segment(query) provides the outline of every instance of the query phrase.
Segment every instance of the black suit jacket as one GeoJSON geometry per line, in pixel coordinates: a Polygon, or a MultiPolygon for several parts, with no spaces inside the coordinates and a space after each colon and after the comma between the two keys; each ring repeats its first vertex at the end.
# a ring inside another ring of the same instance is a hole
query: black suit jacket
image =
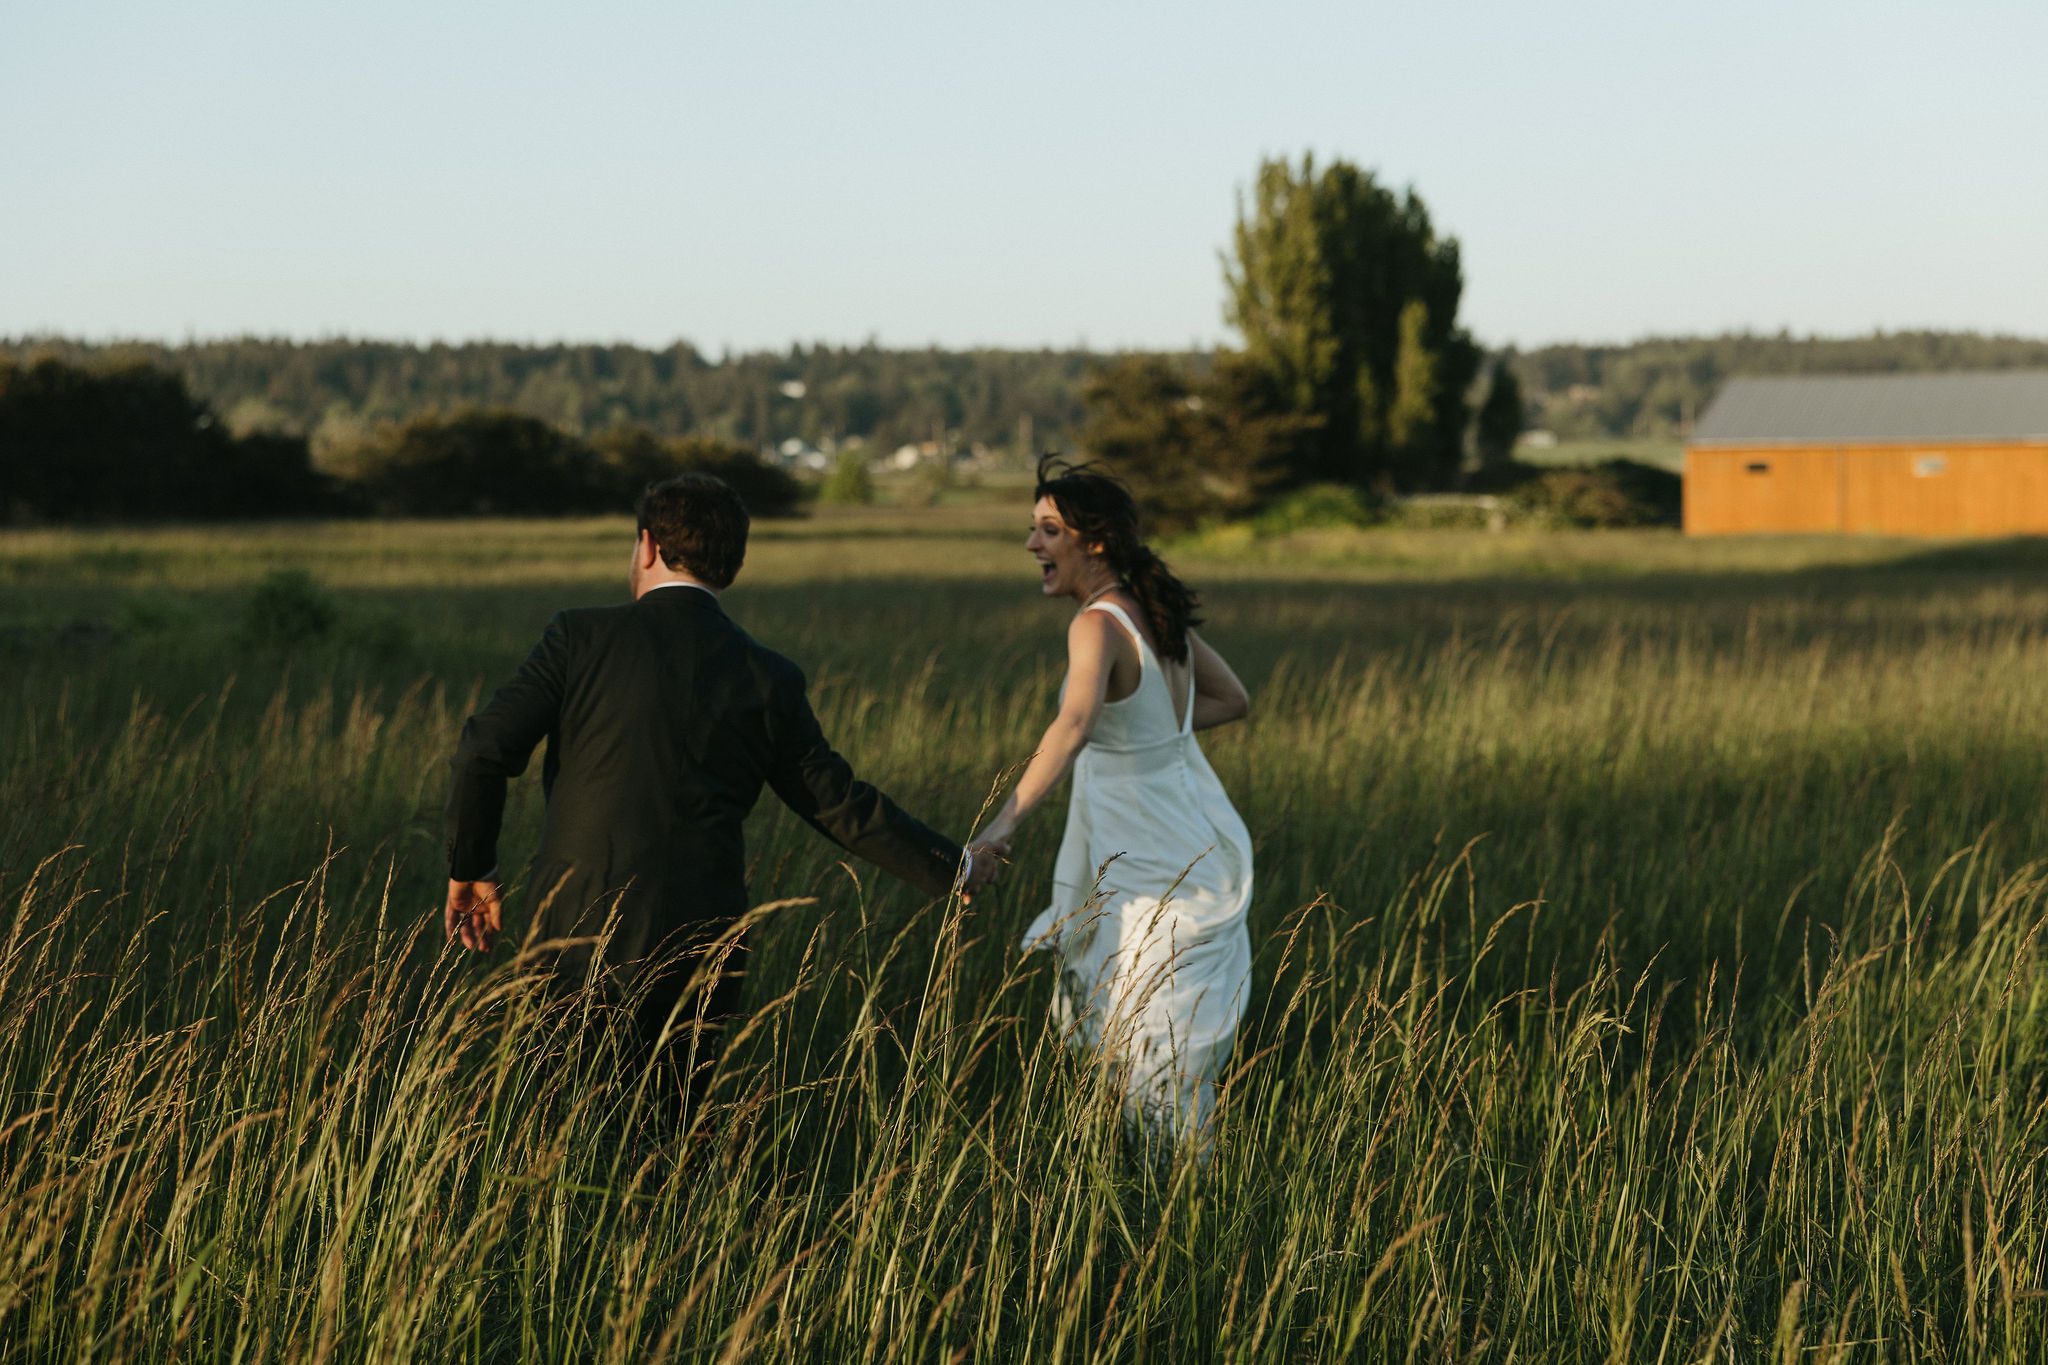
{"type": "Polygon", "coordinates": [[[508,780],[524,771],[535,745],[547,739],[542,779],[547,796],[546,831],[529,879],[528,899],[539,906],[545,938],[595,934],[618,898],[620,917],[607,957],[611,966],[631,969],[697,933],[722,927],[749,906],[742,823],[767,783],[791,809],[832,840],[936,897],[950,889],[961,848],[903,812],[884,794],[858,779],[822,735],[795,664],[756,643],[701,589],[678,586],[650,591],[626,606],[560,612],[520,669],[465,726],[455,757],[448,820],[450,877],[472,881],[493,872],[508,780]]]}

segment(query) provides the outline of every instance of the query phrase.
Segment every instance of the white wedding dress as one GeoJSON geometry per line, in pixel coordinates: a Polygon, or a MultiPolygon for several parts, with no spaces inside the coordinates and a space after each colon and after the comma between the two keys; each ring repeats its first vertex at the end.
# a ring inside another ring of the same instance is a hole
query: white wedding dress
{"type": "Polygon", "coordinates": [[[1120,606],[1099,602],[1084,609],[1109,613],[1137,643],[1143,676],[1132,695],[1106,704],[1075,762],[1066,828],[1056,864],[1053,903],[1025,930],[1023,948],[1052,951],[1061,962],[1054,1020],[1077,1046],[1093,1050],[1123,1087],[1125,1116],[1153,1143],[1177,1143],[1191,1136],[1206,1153],[1218,1079],[1229,1058],[1248,995],[1251,953],[1245,918],[1253,885],[1250,835],[1195,739],[1192,670],[1185,717],[1177,722],[1166,676],[1157,656],[1120,606]]]}

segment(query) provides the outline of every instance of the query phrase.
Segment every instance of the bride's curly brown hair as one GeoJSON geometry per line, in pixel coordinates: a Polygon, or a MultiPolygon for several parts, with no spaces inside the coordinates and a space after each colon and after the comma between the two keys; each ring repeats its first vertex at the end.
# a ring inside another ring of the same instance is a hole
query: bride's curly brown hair
{"type": "Polygon", "coordinates": [[[1048,454],[1039,460],[1034,501],[1050,498],[1065,523],[1084,543],[1099,545],[1110,568],[1137,599],[1161,656],[1178,663],[1188,660],[1188,632],[1203,621],[1196,613],[1199,597],[1169,570],[1166,563],[1142,540],[1138,507],[1125,482],[1092,463],[1075,463],[1048,454]]]}

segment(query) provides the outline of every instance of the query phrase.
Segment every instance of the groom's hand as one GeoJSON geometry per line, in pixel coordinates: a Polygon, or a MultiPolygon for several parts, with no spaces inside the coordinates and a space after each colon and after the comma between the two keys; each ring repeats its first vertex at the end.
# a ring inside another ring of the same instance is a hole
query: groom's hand
{"type": "Polygon", "coordinates": [[[993,884],[997,877],[1008,846],[1005,842],[992,842],[969,846],[969,865],[962,891],[962,900],[970,902],[977,893],[993,884]]]}
{"type": "Polygon", "coordinates": [[[444,916],[446,932],[450,942],[458,941],[471,950],[479,952],[487,951],[502,922],[502,896],[500,884],[494,877],[475,881],[449,880],[444,916]]]}

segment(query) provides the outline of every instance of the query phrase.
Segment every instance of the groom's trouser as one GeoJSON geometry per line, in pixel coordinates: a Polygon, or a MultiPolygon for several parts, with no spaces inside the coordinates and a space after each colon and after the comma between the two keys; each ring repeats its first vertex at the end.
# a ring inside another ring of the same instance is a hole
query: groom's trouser
{"type": "Polygon", "coordinates": [[[545,937],[578,940],[560,951],[554,964],[560,986],[570,992],[592,983],[612,1008],[600,1012],[604,1029],[627,1025],[619,1057],[624,1066],[620,1079],[636,1082],[648,1066],[657,1069],[653,1085],[664,1109],[696,1111],[710,1090],[711,1075],[725,1039],[739,1027],[748,949],[744,936],[731,933],[737,916],[679,917],[676,906],[654,898],[600,896],[585,904],[577,888],[562,884],[541,910],[545,937]],[[599,938],[603,937],[603,961],[597,961],[599,938]]]}
{"type": "Polygon", "coordinates": [[[641,1068],[651,1068],[651,1107],[678,1124],[701,1124],[705,1101],[715,1096],[712,1084],[719,1057],[728,1040],[745,1023],[741,1010],[747,950],[743,935],[715,942],[730,926],[722,922],[704,926],[683,949],[661,963],[638,1000],[633,1017],[635,1081],[641,1068]]]}
{"type": "Polygon", "coordinates": [[[730,921],[710,921],[689,931],[676,949],[661,954],[641,980],[633,1019],[641,1047],[650,1054],[695,1048],[700,1058],[715,1056],[727,1033],[738,1028],[748,953],[744,935],[729,936],[730,921]]]}

